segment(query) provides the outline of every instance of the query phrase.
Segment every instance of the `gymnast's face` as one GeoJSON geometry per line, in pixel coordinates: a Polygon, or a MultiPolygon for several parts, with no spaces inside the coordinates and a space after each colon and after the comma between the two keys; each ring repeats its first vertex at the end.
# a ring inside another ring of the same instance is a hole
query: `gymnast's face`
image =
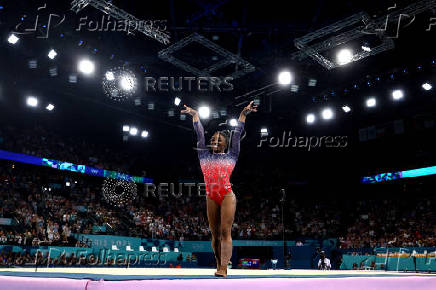
{"type": "Polygon", "coordinates": [[[212,149],[214,153],[223,153],[225,150],[227,146],[227,142],[225,137],[221,134],[218,132],[216,132],[212,137],[210,141],[210,144],[212,149]]]}

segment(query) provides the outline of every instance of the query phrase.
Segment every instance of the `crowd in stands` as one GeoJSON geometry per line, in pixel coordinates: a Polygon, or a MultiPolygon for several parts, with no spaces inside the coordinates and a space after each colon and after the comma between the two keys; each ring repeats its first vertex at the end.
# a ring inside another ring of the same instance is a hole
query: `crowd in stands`
{"type": "Polygon", "coordinates": [[[47,130],[40,126],[36,126],[30,129],[17,128],[13,126],[5,126],[0,129],[0,149],[10,151],[17,153],[64,161],[76,164],[83,164],[102,169],[112,170],[127,173],[129,164],[125,161],[131,160],[128,157],[128,153],[103,147],[87,142],[83,139],[69,136],[59,136],[47,130]],[[109,162],[107,156],[111,156],[109,162]]]}
{"type": "MultiPolygon", "coordinates": [[[[87,246],[87,244],[74,238],[74,233],[95,234],[111,234],[174,240],[209,240],[210,236],[205,207],[204,196],[160,197],[144,197],[139,186],[139,199],[121,208],[113,207],[103,199],[101,193],[102,179],[35,166],[16,164],[12,162],[0,160],[0,218],[9,218],[14,225],[0,225],[0,244],[31,245],[54,245],[87,246]]],[[[436,246],[435,215],[432,210],[435,203],[433,199],[417,200],[402,199],[390,200],[359,200],[346,204],[333,200],[314,204],[292,199],[285,203],[285,232],[288,239],[303,239],[339,238],[341,248],[355,248],[385,246],[436,246]]],[[[259,180],[269,179],[265,170],[254,168],[255,172],[244,172],[236,183],[235,190],[239,195],[232,236],[237,239],[279,240],[282,236],[281,211],[279,197],[273,199],[268,193],[276,189],[271,186],[275,182],[270,182],[266,185],[245,176],[252,174],[259,180]]],[[[12,127],[5,127],[0,130],[0,149],[89,165],[128,172],[122,153],[116,154],[77,140],[61,140],[40,128],[34,130],[16,132],[12,127]]],[[[201,179],[200,171],[191,166],[187,173],[193,178],[201,179]]],[[[281,174],[275,170],[268,175],[272,178],[281,174]]]]}
{"type": "Polygon", "coordinates": [[[416,202],[410,199],[395,199],[397,200],[369,201],[360,201],[355,206],[355,210],[351,213],[353,222],[347,229],[347,232],[339,238],[341,248],[363,248],[386,247],[432,247],[436,246],[436,213],[434,212],[435,200],[433,199],[417,200],[416,202]]]}

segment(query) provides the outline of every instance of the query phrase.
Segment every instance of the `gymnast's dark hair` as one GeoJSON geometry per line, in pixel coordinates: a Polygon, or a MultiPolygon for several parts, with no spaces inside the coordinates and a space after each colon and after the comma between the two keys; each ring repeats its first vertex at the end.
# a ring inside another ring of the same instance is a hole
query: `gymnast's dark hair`
{"type": "Polygon", "coordinates": [[[216,132],[223,136],[226,140],[228,146],[229,142],[231,133],[229,130],[221,130],[223,131],[218,131],[216,132]]]}

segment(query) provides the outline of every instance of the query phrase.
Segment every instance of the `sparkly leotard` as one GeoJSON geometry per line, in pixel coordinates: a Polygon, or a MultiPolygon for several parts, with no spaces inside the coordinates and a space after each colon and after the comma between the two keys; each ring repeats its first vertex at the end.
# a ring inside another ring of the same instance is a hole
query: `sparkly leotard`
{"type": "Polygon", "coordinates": [[[209,151],[205,144],[204,130],[200,121],[193,123],[197,136],[198,141],[197,145],[198,155],[200,161],[200,165],[203,173],[207,196],[216,202],[221,205],[225,195],[232,191],[230,180],[230,177],[235,166],[240,152],[240,138],[244,127],[244,123],[239,121],[234,131],[228,153],[222,153],[214,154],[209,151]]]}

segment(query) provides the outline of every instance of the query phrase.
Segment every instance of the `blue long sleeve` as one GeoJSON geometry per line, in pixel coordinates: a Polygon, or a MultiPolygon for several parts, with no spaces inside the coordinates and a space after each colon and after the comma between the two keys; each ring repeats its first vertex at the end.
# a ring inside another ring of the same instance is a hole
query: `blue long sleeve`
{"type": "Polygon", "coordinates": [[[196,133],[197,137],[197,149],[203,150],[201,149],[207,149],[205,142],[204,129],[200,121],[196,122],[193,122],[194,129],[196,133]]]}
{"type": "Polygon", "coordinates": [[[234,130],[233,133],[231,144],[230,151],[232,154],[239,155],[240,149],[240,140],[242,133],[243,132],[245,123],[243,122],[238,121],[237,125],[234,130]]]}

